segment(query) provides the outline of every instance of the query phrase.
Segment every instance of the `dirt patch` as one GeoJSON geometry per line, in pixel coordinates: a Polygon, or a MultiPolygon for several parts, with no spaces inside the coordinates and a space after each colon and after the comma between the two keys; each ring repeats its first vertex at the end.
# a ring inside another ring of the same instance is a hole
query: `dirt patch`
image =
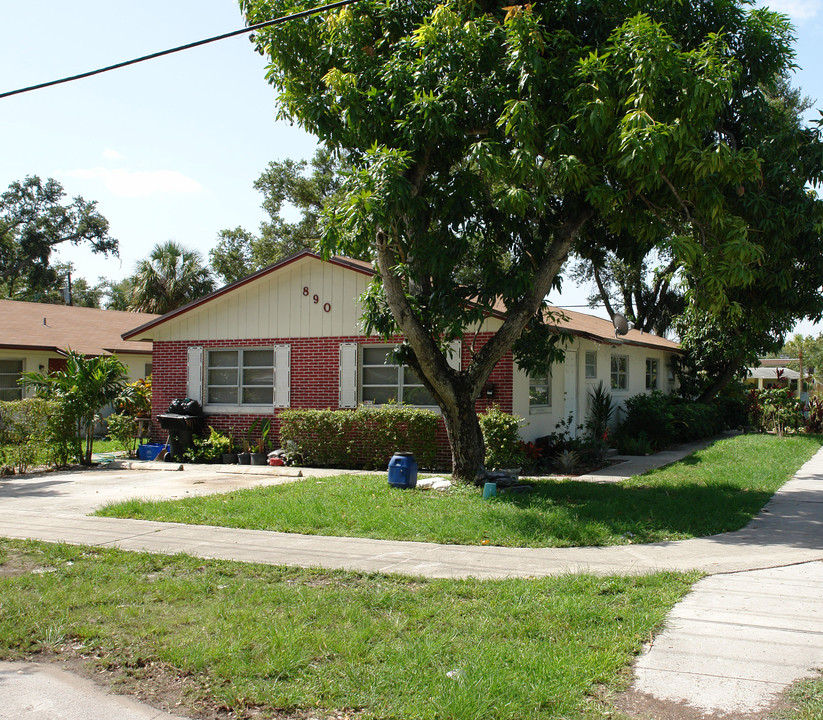
{"type": "Polygon", "coordinates": [[[20,549],[6,547],[4,551],[4,556],[0,556],[0,578],[5,578],[18,577],[33,573],[53,572],[54,569],[41,566],[20,549]]]}
{"type": "Polygon", "coordinates": [[[357,720],[361,714],[355,710],[286,709],[256,706],[251,703],[235,712],[210,696],[207,678],[184,673],[166,664],[138,657],[124,662],[100,652],[90,651],[81,644],[69,642],[54,652],[34,654],[27,657],[26,661],[58,664],[61,669],[91,680],[108,692],[129,696],[156,709],[180,716],[201,720],[317,720],[357,720]]]}
{"type": "Polygon", "coordinates": [[[716,713],[706,712],[685,703],[662,701],[652,696],[632,690],[613,697],[611,701],[616,708],[634,720],[767,720],[774,717],[777,712],[788,709],[789,705],[782,699],[774,703],[770,707],[758,712],[732,713],[716,713]]]}

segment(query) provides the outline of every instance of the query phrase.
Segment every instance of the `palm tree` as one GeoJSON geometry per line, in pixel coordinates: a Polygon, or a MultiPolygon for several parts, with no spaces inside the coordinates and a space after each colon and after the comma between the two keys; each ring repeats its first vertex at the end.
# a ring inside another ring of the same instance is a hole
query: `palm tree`
{"type": "Polygon", "coordinates": [[[34,388],[38,396],[60,401],[67,415],[75,422],[79,437],[85,438],[85,450],[77,453],[82,464],[91,465],[94,429],[100,410],[118,397],[126,384],[128,375],[126,367],[116,356],[87,356],[68,349],[66,368],[45,375],[35,372],[23,374],[22,384],[34,388]]]}
{"type": "Polygon", "coordinates": [[[135,274],[130,278],[132,285],[131,310],[163,314],[201,297],[214,290],[214,281],[200,254],[194,250],[190,250],[172,241],[156,244],[148,259],[140,261],[137,265],[135,274]]]}

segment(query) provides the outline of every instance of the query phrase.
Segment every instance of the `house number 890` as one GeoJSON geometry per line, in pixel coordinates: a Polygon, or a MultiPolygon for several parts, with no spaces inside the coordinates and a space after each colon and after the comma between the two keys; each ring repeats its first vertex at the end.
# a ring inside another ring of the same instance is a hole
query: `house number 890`
{"type": "MultiPolygon", "coordinates": [[[[307,297],[311,294],[307,285],[302,288],[302,295],[307,297]]],[[[331,309],[331,304],[327,302],[328,303],[324,303],[323,308],[324,312],[328,313],[331,309]]],[[[312,300],[314,304],[319,304],[319,297],[316,293],[312,296],[312,300]]]]}

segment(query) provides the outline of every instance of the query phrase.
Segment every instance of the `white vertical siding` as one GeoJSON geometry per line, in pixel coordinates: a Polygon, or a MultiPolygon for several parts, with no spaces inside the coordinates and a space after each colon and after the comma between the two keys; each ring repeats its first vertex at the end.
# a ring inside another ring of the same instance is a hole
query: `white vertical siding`
{"type": "Polygon", "coordinates": [[[359,334],[361,307],[356,300],[365,290],[369,279],[367,275],[311,258],[305,258],[255,280],[163,324],[152,330],[153,339],[200,340],[349,336],[359,334]]]}

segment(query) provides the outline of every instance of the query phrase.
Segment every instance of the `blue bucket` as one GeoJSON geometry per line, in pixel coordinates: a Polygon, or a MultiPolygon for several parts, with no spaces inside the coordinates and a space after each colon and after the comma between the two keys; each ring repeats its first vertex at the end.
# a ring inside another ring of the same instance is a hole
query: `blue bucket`
{"type": "Polygon", "coordinates": [[[137,449],[138,459],[149,461],[154,460],[163,449],[168,449],[168,446],[164,444],[154,443],[146,443],[148,444],[139,445],[137,449]]]}
{"type": "Polygon", "coordinates": [[[412,453],[404,452],[396,452],[389,461],[388,470],[388,482],[390,486],[400,488],[407,488],[411,489],[416,487],[418,466],[415,458],[412,453]]]}

